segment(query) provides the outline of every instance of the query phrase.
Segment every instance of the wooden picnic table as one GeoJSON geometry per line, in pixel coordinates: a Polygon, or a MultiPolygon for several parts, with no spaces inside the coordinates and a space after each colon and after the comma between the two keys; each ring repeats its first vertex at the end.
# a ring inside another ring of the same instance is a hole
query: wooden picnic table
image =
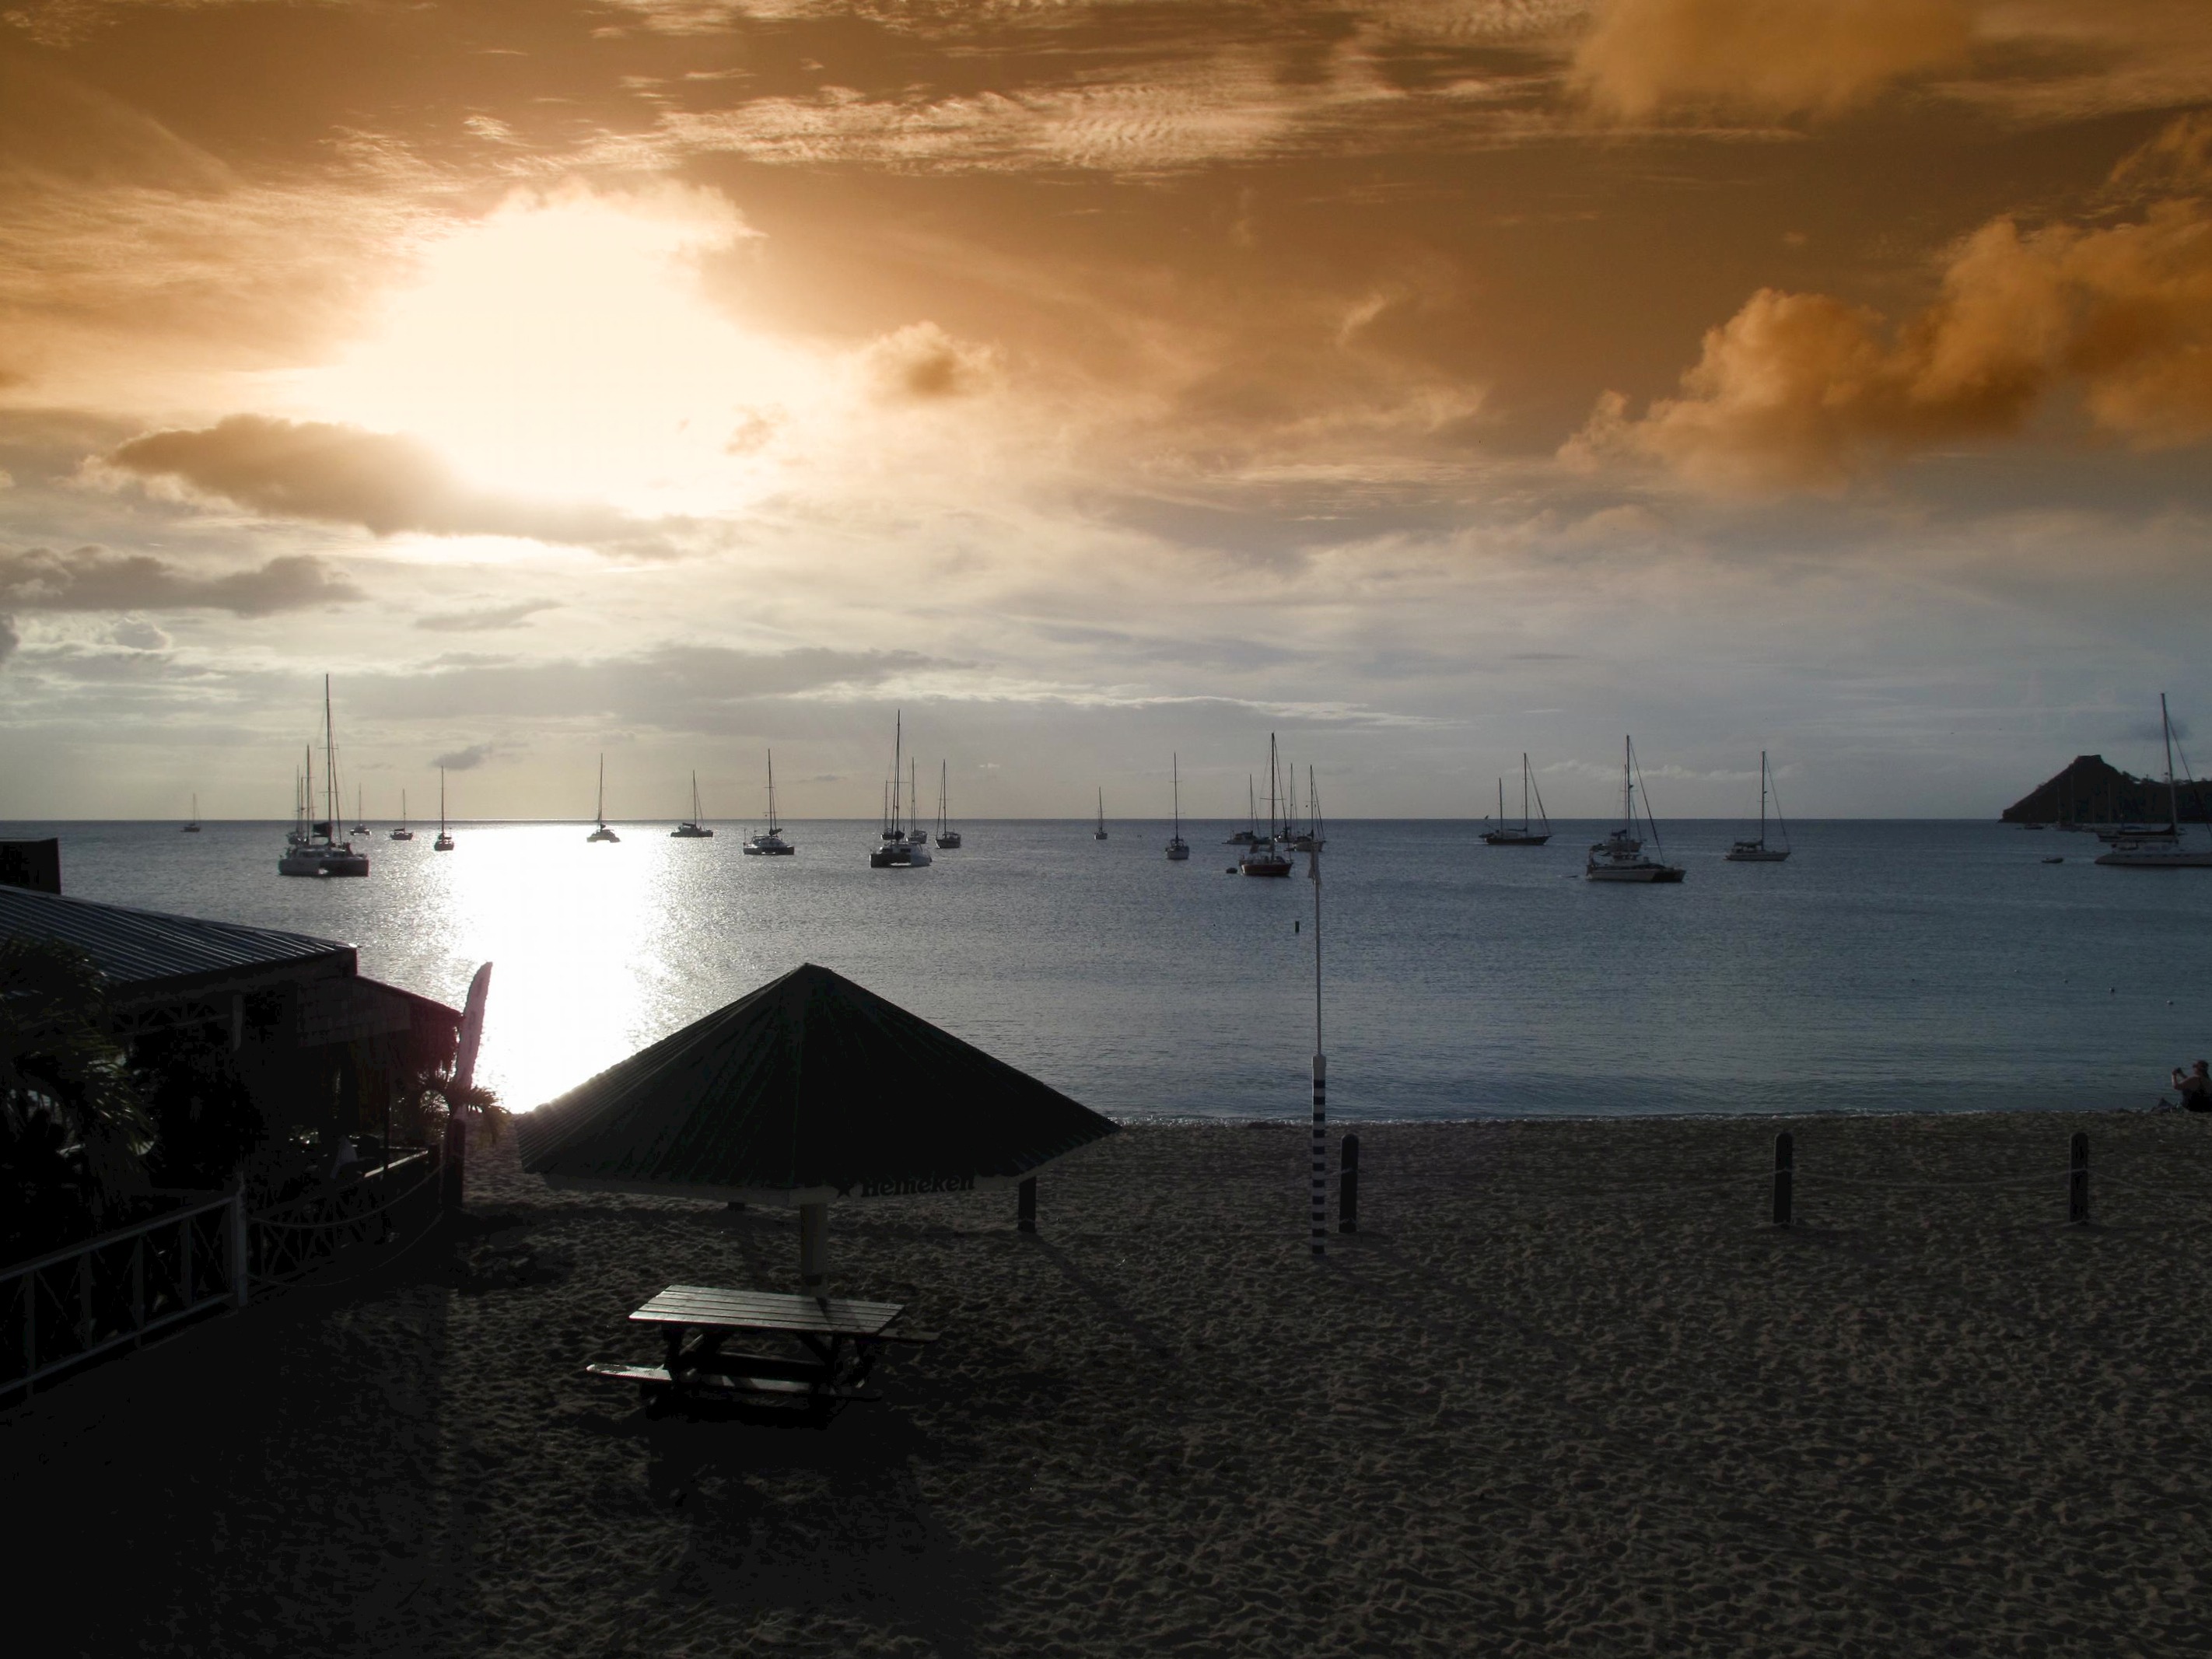
{"type": "Polygon", "coordinates": [[[891,1330],[904,1311],[902,1304],[705,1286],[670,1285],[629,1316],[629,1322],[659,1328],[665,1345],[664,1364],[656,1367],[597,1362],[587,1368],[590,1374],[638,1382],[651,1406],[678,1399],[791,1407],[824,1414],[840,1403],[881,1399],[865,1384],[886,1344],[927,1344],[933,1334],[891,1330]],[[787,1339],[793,1351],[779,1354],[729,1352],[724,1345],[739,1335],[787,1339]]]}

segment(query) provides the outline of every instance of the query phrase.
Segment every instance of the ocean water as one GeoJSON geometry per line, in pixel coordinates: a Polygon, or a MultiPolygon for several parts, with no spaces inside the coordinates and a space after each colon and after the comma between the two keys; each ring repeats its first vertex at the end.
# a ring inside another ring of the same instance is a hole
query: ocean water
{"type": "MultiPolygon", "coordinates": [[[[2212,873],[2097,869],[2092,837],[1960,822],[1816,822],[1792,825],[1796,856],[1782,866],[1724,864],[1734,822],[1662,823],[1667,853],[1690,870],[1680,887],[1615,887],[1581,879],[1583,850],[1607,826],[1563,822],[1543,849],[1489,848],[1466,823],[1363,821],[1332,824],[1323,865],[1323,1008],[1333,1118],[1423,1118],[1570,1114],[2079,1108],[2148,1104],[2172,1066],[2211,1053],[2212,873]]],[[[279,878],[283,825],[211,823],[199,836],[152,823],[3,824],[0,836],[60,836],[66,892],[126,904],[288,929],[356,943],[365,973],[458,1005],[478,963],[495,963],[480,1074],[526,1109],[803,961],[824,963],[1115,1117],[1301,1117],[1307,1110],[1314,1015],[1313,885],[1231,877],[1227,824],[1187,823],[1192,860],[1165,862],[1166,823],[1121,820],[1097,843],[1087,822],[980,822],[927,870],[871,871],[872,823],[798,822],[793,859],[744,858],[734,824],[711,841],[672,841],[666,823],[619,824],[620,845],[586,845],[584,824],[463,824],[454,853],[375,837],[366,881],[279,878]]]]}

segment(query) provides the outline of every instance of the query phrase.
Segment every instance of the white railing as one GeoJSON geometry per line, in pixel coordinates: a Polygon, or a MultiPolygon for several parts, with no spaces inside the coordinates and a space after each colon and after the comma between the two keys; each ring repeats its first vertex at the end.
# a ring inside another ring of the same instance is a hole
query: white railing
{"type": "Polygon", "coordinates": [[[195,1316],[247,1305],[253,1292],[306,1276],[354,1245],[390,1240],[398,1231],[418,1235],[436,1218],[442,1160],[435,1151],[423,1149],[365,1170],[358,1180],[331,1183],[260,1211],[247,1211],[242,1192],[212,1195],[170,1214],[117,1231],[25,1262],[0,1267],[0,1405],[27,1395],[44,1380],[195,1316]]]}
{"type": "Polygon", "coordinates": [[[19,1391],[28,1395],[41,1380],[103,1353],[142,1341],[149,1333],[224,1305],[244,1306],[247,1298],[246,1213],[241,1194],[233,1192],[28,1261],[0,1268],[0,1399],[19,1391]]]}

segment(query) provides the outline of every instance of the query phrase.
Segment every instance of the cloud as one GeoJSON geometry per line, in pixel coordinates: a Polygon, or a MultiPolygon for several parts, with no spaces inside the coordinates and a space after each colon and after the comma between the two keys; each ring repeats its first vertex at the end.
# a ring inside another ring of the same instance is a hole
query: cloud
{"type": "Polygon", "coordinates": [[[871,377],[880,395],[907,401],[925,402],[956,398],[984,389],[997,378],[997,356],[990,348],[958,341],[934,322],[924,320],[902,328],[872,343],[863,354],[871,377]]]}
{"type": "Polygon", "coordinates": [[[169,482],[195,495],[219,498],[270,516],[358,525],[380,538],[410,531],[442,536],[503,535],[578,544],[597,544],[639,537],[645,527],[611,509],[585,505],[526,502],[477,490],[462,483],[429,448],[410,438],[342,425],[246,416],[230,416],[209,428],[160,431],[124,444],[105,458],[107,468],[143,478],[169,482]]]}
{"type": "Polygon", "coordinates": [[[149,555],[125,555],[88,545],[62,554],[41,548],[0,553],[0,601],[18,611],[222,610],[246,617],[357,601],[367,597],[353,582],[323,559],[301,554],[274,557],[261,565],[210,577],[188,573],[171,562],[149,555]]]}
{"type": "Polygon", "coordinates": [[[414,626],[421,629],[446,632],[489,631],[516,627],[535,614],[558,607],[556,601],[536,600],[455,612],[433,614],[416,617],[414,626]]]}
{"type": "Polygon", "coordinates": [[[21,643],[21,636],[15,626],[13,616],[0,614],[0,664],[3,664],[15,653],[21,643]]]}
{"type": "Polygon", "coordinates": [[[460,750],[436,756],[431,763],[437,768],[450,771],[465,771],[475,769],[503,751],[507,745],[494,743],[471,744],[460,750]]]}
{"type": "Polygon", "coordinates": [[[1681,392],[1632,418],[1622,394],[1608,392],[1561,457],[1585,467],[1624,456],[1659,461],[1698,486],[1719,489],[1838,489],[1879,462],[1953,442],[2014,434],[2062,387],[2075,388],[2094,425],[2146,450],[2192,444],[2212,436],[2212,216],[2198,201],[2179,199],[2155,204],[2140,222],[2093,229],[2060,223],[2029,232],[2003,217],[1977,230],[1950,260],[1936,302],[1893,331],[1878,313],[1825,295],[1760,289],[1726,323],[1707,332],[1699,362],[1682,376],[1681,392]]]}
{"type": "Polygon", "coordinates": [[[1831,114],[1867,101],[1902,78],[1960,64],[1967,54],[1974,15],[1969,0],[1607,0],[1576,50],[1572,76],[1585,96],[1601,111],[1626,119],[1644,119],[1678,109],[1732,109],[1768,118],[1831,114]]]}
{"type": "Polygon", "coordinates": [[[132,618],[118,623],[110,632],[109,637],[117,644],[128,649],[144,652],[155,652],[166,649],[172,642],[171,637],[161,629],[142,618],[132,618]]]}

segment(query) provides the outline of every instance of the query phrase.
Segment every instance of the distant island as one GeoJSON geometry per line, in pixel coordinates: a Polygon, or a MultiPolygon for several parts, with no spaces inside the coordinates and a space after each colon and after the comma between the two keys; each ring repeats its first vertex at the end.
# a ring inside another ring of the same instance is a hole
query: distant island
{"type": "MultiPolygon", "coordinates": [[[[2001,820],[2009,823],[2112,824],[2127,823],[2166,823],[2169,814],[2166,785],[2162,778],[2139,778],[2112,767],[2100,755],[2077,756],[2064,769],[2004,810],[2001,820]]],[[[2178,787],[2179,816],[2183,822],[2207,822],[2206,803],[2202,785],[2182,781],[2178,787]]]]}

